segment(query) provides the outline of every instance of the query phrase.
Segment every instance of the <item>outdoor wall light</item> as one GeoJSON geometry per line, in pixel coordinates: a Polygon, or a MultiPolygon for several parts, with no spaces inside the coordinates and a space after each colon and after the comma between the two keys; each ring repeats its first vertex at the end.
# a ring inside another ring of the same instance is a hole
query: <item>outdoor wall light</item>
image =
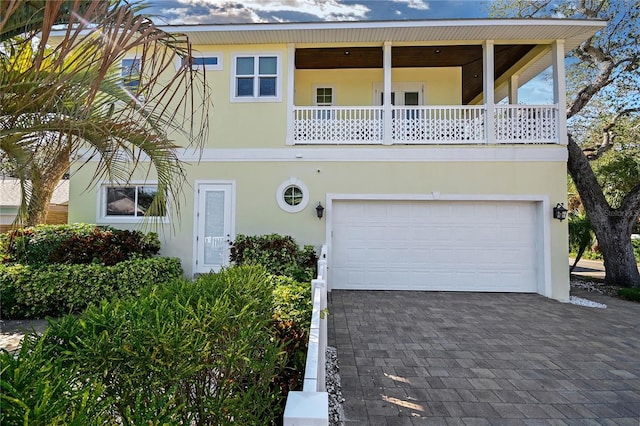
{"type": "Polygon", "coordinates": [[[564,207],[562,203],[558,203],[553,209],[553,216],[554,218],[560,220],[558,221],[562,221],[567,218],[567,216],[568,210],[564,207]]]}
{"type": "Polygon", "coordinates": [[[325,209],[321,204],[319,201],[317,208],[316,206],[316,211],[318,219],[322,219],[323,215],[323,213],[325,209]]]}

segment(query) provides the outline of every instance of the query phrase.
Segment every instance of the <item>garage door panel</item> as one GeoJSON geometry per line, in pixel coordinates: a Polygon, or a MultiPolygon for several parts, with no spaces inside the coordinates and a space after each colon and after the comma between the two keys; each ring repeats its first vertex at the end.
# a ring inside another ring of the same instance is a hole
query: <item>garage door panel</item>
{"type": "Polygon", "coordinates": [[[459,291],[504,291],[535,292],[537,288],[538,257],[536,253],[537,229],[536,203],[528,202],[369,201],[340,201],[333,203],[332,226],[333,230],[331,275],[333,288],[459,291]]]}

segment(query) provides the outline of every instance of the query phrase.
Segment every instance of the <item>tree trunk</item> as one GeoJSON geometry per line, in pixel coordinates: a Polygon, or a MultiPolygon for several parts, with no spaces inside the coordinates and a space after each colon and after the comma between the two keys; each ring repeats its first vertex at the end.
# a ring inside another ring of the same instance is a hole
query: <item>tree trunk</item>
{"type": "Polygon", "coordinates": [[[605,283],[625,287],[640,287],[640,274],[636,262],[631,241],[630,236],[626,231],[627,225],[615,217],[609,217],[606,222],[600,225],[601,231],[606,233],[607,237],[598,239],[599,247],[604,259],[605,275],[605,283]]]}
{"type": "Polygon", "coordinates": [[[25,226],[34,226],[46,223],[49,207],[55,190],[63,176],[69,168],[69,151],[67,146],[66,148],[56,153],[49,161],[44,168],[40,168],[39,165],[33,164],[31,171],[31,192],[27,208],[27,214],[25,226]]]}
{"type": "Polygon", "coordinates": [[[640,287],[640,275],[636,263],[630,237],[632,227],[639,215],[638,206],[640,198],[640,187],[634,188],[625,198],[620,208],[612,209],[606,200],[601,188],[587,158],[569,133],[568,140],[568,169],[575,183],[597,239],[604,259],[605,273],[605,283],[613,285],[628,287],[640,287]]]}

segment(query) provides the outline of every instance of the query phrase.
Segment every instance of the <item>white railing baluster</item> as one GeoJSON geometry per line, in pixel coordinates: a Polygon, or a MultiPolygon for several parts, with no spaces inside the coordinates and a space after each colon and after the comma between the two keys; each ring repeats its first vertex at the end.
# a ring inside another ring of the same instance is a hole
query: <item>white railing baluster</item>
{"type": "MultiPolygon", "coordinates": [[[[486,142],[484,127],[493,121],[496,140],[489,143],[516,144],[543,144],[558,143],[557,126],[558,109],[556,105],[529,106],[525,105],[496,105],[493,120],[487,120],[484,106],[392,106],[392,143],[413,144],[478,144],[486,142]]],[[[379,145],[383,143],[384,128],[383,111],[382,107],[294,107],[294,144],[340,144],[379,145]]]]}
{"type": "Polygon", "coordinates": [[[558,121],[557,120],[558,112],[557,105],[539,105],[535,106],[519,105],[496,105],[495,110],[495,115],[496,143],[511,144],[540,144],[559,143],[557,132],[558,121]]]}

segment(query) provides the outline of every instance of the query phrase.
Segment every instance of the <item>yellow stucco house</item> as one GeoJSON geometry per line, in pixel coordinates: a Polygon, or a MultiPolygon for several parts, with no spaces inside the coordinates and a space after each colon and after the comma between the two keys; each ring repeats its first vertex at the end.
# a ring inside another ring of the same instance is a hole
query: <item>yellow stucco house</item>
{"type": "MultiPolygon", "coordinates": [[[[577,20],[475,20],[300,23],[182,26],[167,29],[189,34],[213,92],[210,140],[202,153],[184,150],[180,157],[189,164],[181,216],[164,218],[163,255],[180,257],[187,276],[219,269],[229,263],[229,243],[236,235],[277,233],[294,236],[301,243],[328,246],[329,284],[331,289],[421,290],[537,293],[560,300],[568,300],[567,223],[553,218],[553,207],[566,201],[566,115],[564,55],[604,26],[604,22],[577,20]],[[551,65],[554,105],[519,105],[518,88],[551,65]]],[[[136,180],[120,185],[105,182],[93,192],[84,189],[92,170],[88,166],[71,175],[69,222],[85,221],[134,229],[143,219],[145,200],[155,192],[153,180],[136,180]]]]}

